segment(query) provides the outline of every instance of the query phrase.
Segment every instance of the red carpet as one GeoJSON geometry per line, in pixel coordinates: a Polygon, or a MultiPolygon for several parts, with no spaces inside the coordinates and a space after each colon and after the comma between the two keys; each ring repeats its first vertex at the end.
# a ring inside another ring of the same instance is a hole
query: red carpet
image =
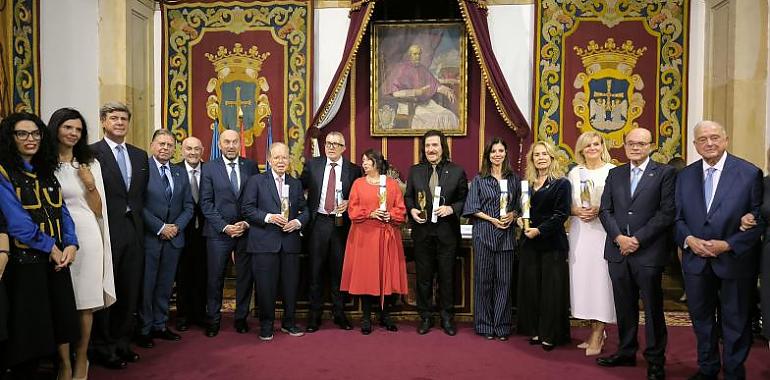
{"type": "MultiPolygon", "coordinates": [[[[199,327],[182,333],[182,342],[157,341],[154,349],[136,349],[142,359],[124,370],[115,371],[93,366],[90,379],[337,379],[507,379],[518,378],[541,379],[641,379],[646,377],[646,364],[640,354],[635,368],[604,368],[596,365],[593,358],[584,357],[584,351],[576,348],[577,340],[587,334],[587,328],[572,328],[573,345],[560,347],[551,352],[545,352],[538,346],[529,346],[524,337],[514,336],[508,342],[488,341],[474,334],[471,325],[462,324],[457,336],[449,337],[437,328],[424,336],[417,335],[415,323],[399,323],[400,331],[392,333],[378,327],[370,336],[364,336],[356,329],[349,331],[338,330],[330,321],[324,321],[323,330],[297,339],[277,331],[274,341],[265,343],[257,340],[256,321],[249,321],[252,329],[248,334],[236,334],[232,327],[232,319],[223,321],[223,329],[216,338],[206,338],[199,327]]],[[[683,379],[696,372],[695,338],[690,327],[669,327],[669,341],[666,370],[669,379],[683,379]]],[[[765,342],[757,342],[752,349],[747,365],[748,379],[770,379],[770,353],[765,342]]],[[[617,343],[617,333],[613,326],[604,353],[613,353],[617,343]]]]}

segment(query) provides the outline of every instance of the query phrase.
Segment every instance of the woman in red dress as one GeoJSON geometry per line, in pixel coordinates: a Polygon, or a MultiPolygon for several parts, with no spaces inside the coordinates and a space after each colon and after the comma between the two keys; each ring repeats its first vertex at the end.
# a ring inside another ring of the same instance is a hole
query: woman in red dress
{"type": "Polygon", "coordinates": [[[348,211],[352,223],[346,246],[341,283],[341,290],[361,296],[363,312],[361,328],[362,334],[367,335],[372,332],[371,315],[372,303],[379,302],[381,306],[380,325],[391,331],[397,331],[397,327],[390,317],[389,311],[399,294],[407,294],[407,281],[405,260],[401,235],[399,227],[405,220],[405,206],[398,183],[393,179],[385,177],[385,209],[380,208],[380,176],[387,171],[387,163],[380,152],[370,149],[363,154],[362,166],[366,175],[353,183],[350,195],[348,211]]]}

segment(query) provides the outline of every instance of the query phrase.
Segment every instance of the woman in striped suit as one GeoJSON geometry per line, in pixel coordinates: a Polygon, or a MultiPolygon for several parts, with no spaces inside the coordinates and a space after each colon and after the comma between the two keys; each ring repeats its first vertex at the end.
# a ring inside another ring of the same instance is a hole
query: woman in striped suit
{"type": "Polygon", "coordinates": [[[532,190],[530,201],[530,227],[525,229],[520,255],[518,283],[518,333],[530,335],[530,344],[541,344],[544,351],[550,351],[557,345],[569,342],[569,287],[567,257],[569,246],[564,225],[571,212],[571,187],[569,180],[565,178],[556,157],[556,151],[552,144],[544,141],[536,141],[527,154],[526,178],[532,190]]]}
{"type": "Polygon", "coordinates": [[[513,262],[513,254],[516,243],[511,223],[519,212],[520,180],[511,169],[507,152],[507,144],[501,138],[493,138],[484,149],[481,171],[472,181],[464,208],[463,214],[471,219],[473,225],[475,306],[474,315],[474,325],[476,333],[490,340],[496,338],[506,341],[512,332],[511,285],[513,262]],[[504,216],[500,209],[505,209],[504,216]]]}

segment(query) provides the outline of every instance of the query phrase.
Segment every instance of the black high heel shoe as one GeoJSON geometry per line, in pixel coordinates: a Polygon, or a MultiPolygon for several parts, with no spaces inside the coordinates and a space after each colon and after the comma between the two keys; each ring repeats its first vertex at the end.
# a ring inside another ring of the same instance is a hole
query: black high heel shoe
{"type": "Polygon", "coordinates": [[[367,335],[371,334],[372,330],[371,318],[363,318],[361,322],[361,332],[363,335],[367,335]]]}
{"type": "Polygon", "coordinates": [[[388,314],[382,314],[380,318],[379,324],[383,327],[388,331],[394,332],[398,331],[398,327],[397,326],[393,321],[388,314]]]}

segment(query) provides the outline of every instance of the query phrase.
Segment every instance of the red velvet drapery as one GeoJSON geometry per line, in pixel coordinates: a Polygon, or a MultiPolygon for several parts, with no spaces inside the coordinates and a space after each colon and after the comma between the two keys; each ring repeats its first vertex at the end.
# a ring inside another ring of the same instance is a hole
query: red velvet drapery
{"type": "MultiPolygon", "coordinates": [[[[400,170],[404,179],[409,167],[419,160],[419,139],[411,137],[371,137],[370,132],[370,69],[368,28],[376,3],[386,0],[353,0],[351,7],[349,28],[342,60],[308,131],[308,136],[319,137],[333,131],[342,132],[348,142],[347,156],[354,162],[360,161],[360,156],[367,148],[374,148],[383,152],[391,164],[400,170]]],[[[493,52],[488,30],[486,1],[480,0],[457,0],[472,48],[473,56],[470,60],[468,74],[468,91],[467,136],[449,138],[453,161],[464,167],[469,177],[475,175],[480,165],[484,144],[494,136],[503,137],[508,143],[512,164],[517,172],[523,169],[522,156],[529,132],[529,126],[514,100],[493,52]]]]}

